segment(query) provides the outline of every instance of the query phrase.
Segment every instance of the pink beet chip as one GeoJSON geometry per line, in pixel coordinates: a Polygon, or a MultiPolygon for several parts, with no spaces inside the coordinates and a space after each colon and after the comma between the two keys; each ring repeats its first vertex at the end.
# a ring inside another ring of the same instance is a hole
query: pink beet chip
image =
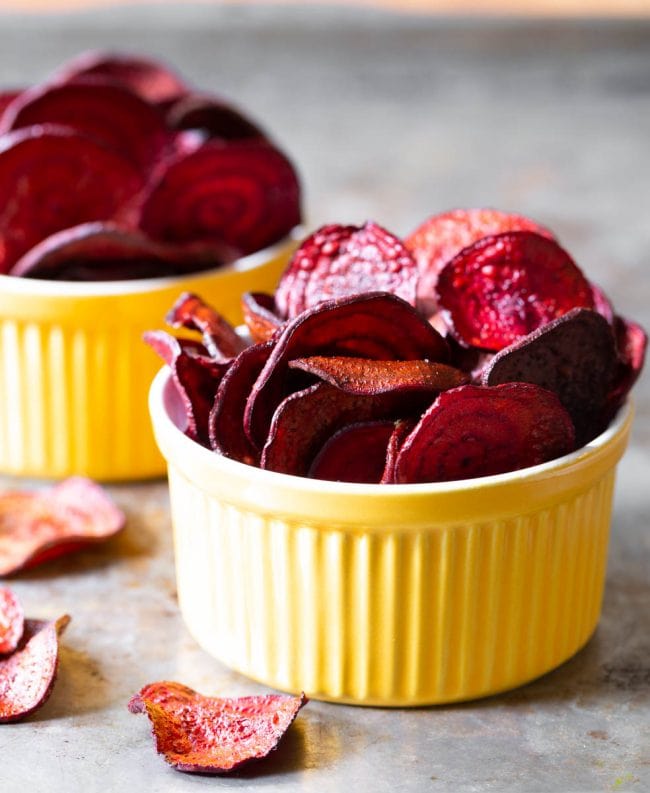
{"type": "Polygon", "coordinates": [[[13,652],[16,648],[23,633],[24,625],[24,614],[17,596],[8,588],[0,587],[0,656],[13,652]]]}
{"type": "Polygon", "coordinates": [[[56,677],[58,665],[58,638],[71,620],[66,614],[55,621],[26,620],[22,637],[17,648],[7,657],[0,659],[0,723],[15,722],[34,712],[46,702],[52,690],[56,677]]]}
{"type": "Polygon", "coordinates": [[[146,713],[150,719],[157,750],[169,764],[179,771],[208,774],[226,774],[251,761],[263,759],[275,749],[307,700],[304,694],[293,696],[276,694],[233,698],[223,698],[203,696],[190,688],[179,683],[163,681],[147,685],[129,701],[128,708],[133,713],[146,713]]]}
{"type": "Polygon", "coordinates": [[[73,477],[50,489],[43,491],[11,491],[0,494],[0,576],[7,576],[86,546],[102,542],[112,537],[124,527],[125,515],[96,483],[81,477],[73,477]]]}

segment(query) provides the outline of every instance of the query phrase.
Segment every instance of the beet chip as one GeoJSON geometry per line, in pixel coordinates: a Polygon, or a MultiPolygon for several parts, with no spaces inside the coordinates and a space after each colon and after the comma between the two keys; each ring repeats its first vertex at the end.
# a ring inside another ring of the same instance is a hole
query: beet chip
{"type": "Polygon", "coordinates": [[[185,686],[174,682],[158,682],[146,686],[129,701],[128,708],[133,713],[146,713],[150,719],[158,753],[162,754],[167,762],[179,771],[209,774],[223,774],[234,770],[251,761],[262,759],[275,749],[307,700],[304,694],[298,696],[280,695],[251,696],[236,698],[221,698],[204,696],[185,686]]]}
{"type": "Polygon", "coordinates": [[[215,241],[227,244],[244,254],[254,252],[280,240],[300,222],[299,183],[292,165],[279,150],[262,141],[248,140],[227,143],[211,141],[192,152],[171,162],[144,202],[141,217],[141,228],[153,237],[171,242],[215,241]]]}
{"type": "Polygon", "coordinates": [[[242,295],[241,304],[244,321],[254,342],[264,342],[271,339],[282,325],[283,321],[277,312],[274,296],[264,293],[255,293],[247,292],[242,295]]]}
{"type": "Polygon", "coordinates": [[[386,291],[398,296],[414,306],[418,270],[415,262],[400,240],[383,228],[370,221],[361,227],[332,224],[321,227],[303,242],[293,256],[281,278],[276,290],[276,301],[280,315],[291,318],[323,301],[367,292],[386,291]]]}
{"type": "Polygon", "coordinates": [[[579,447],[603,431],[607,419],[605,409],[615,369],[616,357],[613,332],[606,319],[595,311],[577,308],[533,332],[514,344],[500,351],[487,366],[482,376],[483,385],[493,386],[508,382],[523,382],[532,383],[556,393],[572,418],[576,431],[576,442],[579,447]]]}
{"type": "Polygon", "coordinates": [[[469,381],[468,375],[447,365],[424,360],[412,361],[379,361],[362,358],[314,356],[291,360],[288,367],[300,369],[325,381],[348,393],[363,395],[370,395],[397,390],[404,392],[413,391],[438,392],[459,386],[469,381]]]}
{"type": "Polygon", "coordinates": [[[627,395],[638,378],[644,365],[647,347],[647,336],[643,328],[633,321],[617,316],[614,323],[616,338],[618,360],[612,388],[608,396],[608,416],[611,420],[625,400],[627,395]]]}
{"type": "Polygon", "coordinates": [[[0,214],[0,273],[7,273],[20,256],[43,239],[56,231],[89,221],[128,218],[131,210],[129,203],[141,189],[143,180],[133,166],[119,154],[90,139],[61,128],[39,127],[32,130],[22,130],[3,137],[0,146],[0,195],[12,197],[6,201],[0,214]]]}
{"type": "Polygon", "coordinates": [[[202,336],[203,343],[210,356],[217,362],[228,362],[244,349],[246,343],[231,324],[212,307],[195,294],[187,292],[180,295],[176,302],[166,316],[166,321],[171,327],[178,328],[182,327],[200,332],[202,336]]]}
{"type": "Polygon", "coordinates": [[[264,444],[274,410],[285,395],[286,375],[289,360],[312,355],[344,355],[364,357],[380,360],[422,360],[445,361],[448,356],[447,345],[440,335],[407,303],[397,296],[381,292],[346,297],[322,303],[302,313],[286,324],[278,337],[274,350],[257,380],[247,402],[245,416],[245,430],[250,440],[260,447],[264,444]]]}
{"type": "Polygon", "coordinates": [[[21,90],[16,90],[14,91],[4,91],[0,92],[0,127],[2,124],[1,117],[5,110],[22,92],[21,90]]]}
{"type": "Polygon", "coordinates": [[[18,598],[10,589],[0,587],[0,656],[13,652],[16,648],[23,634],[24,626],[24,614],[18,598]]]}
{"type": "Polygon", "coordinates": [[[89,545],[105,541],[113,536],[123,528],[125,521],[124,513],[118,509],[101,488],[90,480],[80,477],[73,477],[48,490],[31,492],[23,491],[11,491],[0,494],[0,576],[6,576],[89,545]]]}
{"type": "Polygon", "coordinates": [[[430,217],[405,239],[405,245],[412,254],[417,263],[419,271],[418,294],[418,306],[427,316],[436,310],[435,291],[440,270],[463,249],[485,237],[510,231],[532,231],[552,239],[552,234],[534,221],[522,215],[506,213],[498,210],[481,208],[482,209],[457,209],[430,217]]]}
{"type": "Polygon", "coordinates": [[[213,96],[190,93],[177,100],[169,109],[166,117],[167,123],[171,129],[184,130],[191,129],[200,130],[208,137],[219,138],[223,140],[238,140],[254,138],[262,139],[266,137],[264,132],[228,102],[213,96]]]}
{"type": "Polygon", "coordinates": [[[496,351],[576,307],[592,308],[594,302],[590,285],[568,254],[554,241],[533,232],[510,232],[482,239],[462,251],[440,271],[437,287],[437,295],[440,306],[446,313],[453,333],[463,344],[496,351]]]}
{"type": "Polygon", "coordinates": [[[574,428],[570,417],[556,395],[535,385],[524,383],[509,383],[493,387],[467,385],[443,393],[439,396],[404,442],[396,460],[395,481],[399,483],[415,483],[460,480],[508,472],[535,465],[571,452],[575,447],[574,428]]]}
{"type": "Polygon", "coordinates": [[[385,464],[380,483],[385,484],[391,484],[395,483],[395,468],[398,456],[403,443],[407,437],[414,428],[417,422],[413,419],[406,418],[395,422],[393,431],[388,441],[385,458],[385,464]]]}
{"type": "MultiPolygon", "coordinates": [[[[0,126],[1,133],[37,125],[50,124],[61,125],[114,149],[138,167],[148,168],[159,159],[168,141],[168,135],[163,119],[157,110],[135,94],[120,85],[93,80],[58,84],[47,84],[24,91],[4,112],[0,126]]],[[[58,184],[59,189],[65,189],[68,185],[58,184]]]]}
{"type": "Polygon", "coordinates": [[[0,659],[0,723],[16,722],[34,712],[46,702],[51,693],[56,677],[58,666],[58,638],[68,625],[70,617],[65,615],[54,621],[26,620],[22,637],[16,650],[10,655],[0,659]]]}
{"type": "Polygon", "coordinates": [[[394,432],[395,421],[376,421],[355,423],[338,430],[325,444],[315,458],[308,472],[309,477],[323,480],[359,483],[379,483],[384,472],[388,444],[394,432]]]}

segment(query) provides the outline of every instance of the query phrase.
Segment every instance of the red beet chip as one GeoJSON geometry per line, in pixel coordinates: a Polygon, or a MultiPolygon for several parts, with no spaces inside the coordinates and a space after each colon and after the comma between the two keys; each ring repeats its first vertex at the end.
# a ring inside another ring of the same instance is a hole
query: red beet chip
{"type": "Polygon", "coordinates": [[[34,712],[46,702],[52,690],[56,677],[58,666],[58,638],[68,625],[70,618],[66,614],[55,621],[26,620],[22,637],[16,650],[10,655],[0,660],[0,723],[16,722],[34,712]]]}
{"type": "Polygon", "coordinates": [[[192,129],[201,131],[208,137],[213,137],[225,140],[262,139],[266,137],[265,133],[241,112],[234,107],[228,102],[218,97],[193,93],[188,93],[177,100],[169,109],[166,116],[167,125],[172,129],[183,130],[192,129]]]}
{"type": "Polygon", "coordinates": [[[170,368],[172,377],[184,408],[187,424],[185,431],[188,436],[206,446],[209,442],[208,423],[219,383],[230,365],[229,361],[215,360],[210,356],[204,346],[192,340],[179,339],[164,331],[149,331],[144,334],[143,338],[170,368]]]}
{"type": "Polygon", "coordinates": [[[400,240],[380,226],[370,221],[361,227],[332,224],[321,227],[303,242],[293,256],[281,278],[276,290],[276,302],[281,315],[291,318],[323,301],[367,292],[386,291],[398,296],[414,306],[418,270],[415,262],[400,240]]]}
{"type": "Polygon", "coordinates": [[[445,361],[448,355],[447,345],[439,334],[407,303],[397,296],[381,292],[351,296],[322,303],[302,313],[286,324],[278,337],[275,348],[256,382],[247,402],[245,414],[245,430],[250,440],[260,447],[264,444],[274,410],[286,394],[286,376],[289,360],[314,355],[347,355],[383,360],[420,360],[445,361]]]}
{"type": "Polygon", "coordinates": [[[506,233],[482,239],[462,251],[440,271],[437,286],[437,295],[440,306],[446,313],[451,331],[462,344],[497,351],[576,307],[592,308],[594,303],[590,284],[568,254],[554,241],[535,233],[522,231],[506,233]]]}
{"type": "Polygon", "coordinates": [[[0,587],[0,656],[13,652],[16,648],[23,634],[24,626],[24,615],[22,607],[16,595],[8,588],[0,587]]]}
{"type": "Polygon", "coordinates": [[[5,132],[45,124],[61,125],[95,140],[115,150],[138,167],[148,168],[159,159],[169,139],[164,121],[156,109],[135,94],[118,84],[91,80],[58,84],[47,84],[24,91],[5,111],[2,117],[1,132],[5,132]]]}
{"type": "Polygon", "coordinates": [[[552,239],[553,235],[542,226],[525,216],[484,208],[477,209],[457,209],[430,217],[405,239],[405,245],[412,254],[417,263],[419,271],[418,294],[418,305],[425,314],[433,313],[436,305],[435,292],[439,271],[463,249],[485,237],[510,231],[532,231],[552,239]]]}
{"type": "Polygon", "coordinates": [[[264,142],[250,140],[228,142],[211,141],[192,152],[171,162],[151,190],[142,208],[141,228],[152,237],[172,242],[213,241],[222,242],[246,254],[262,249],[286,236],[300,222],[299,187],[297,176],[290,162],[279,150],[264,142]]]}
{"type": "Polygon", "coordinates": [[[11,197],[0,215],[0,273],[6,273],[25,252],[54,232],[89,221],[128,218],[131,202],[142,188],[142,178],[132,165],[118,153],[72,131],[51,127],[39,127],[29,130],[22,130],[3,137],[0,146],[0,194],[11,197]]]}
{"type": "Polygon", "coordinates": [[[332,481],[340,481],[358,483],[379,483],[383,475],[388,445],[395,428],[395,421],[376,421],[355,423],[338,430],[325,444],[317,454],[307,474],[310,478],[332,481]]]}
{"type": "Polygon", "coordinates": [[[2,125],[2,121],[1,117],[5,110],[22,92],[22,90],[17,90],[13,91],[4,91],[0,92],[0,128],[2,125]]]}
{"type": "Polygon", "coordinates": [[[246,346],[246,342],[237,333],[235,329],[222,315],[196,295],[189,292],[181,294],[174,305],[168,313],[166,319],[167,324],[175,328],[185,328],[198,331],[202,334],[202,341],[209,354],[217,361],[228,361],[235,357],[246,346]]]}
{"type": "Polygon", "coordinates": [[[125,522],[124,514],[98,485],[83,477],[73,477],[50,489],[43,491],[11,491],[0,494],[0,576],[7,576],[90,545],[106,541],[122,529],[125,522]]]}
{"type": "Polygon", "coordinates": [[[606,401],[610,391],[616,363],[614,335],[606,319],[595,311],[577,308],[537,330],[496,354],[483,371],[482,384],[492,386],[510,382],[522,382],[533,383],[557,394],[573,421],[576,431],[576,442],[579,447],[604,430],[606,401]]]}
{"type": "Polygon", "coordinates": [[[414,391],[438,392],[459,386],[468,382],[469,378],[462,372],[444,364],[423,360],[399,361],[380,361],[363,358],[329,356],[313,356],[289,361],[289,367],[302,370],[348,393],[363,395],[372,395],[398,389],[403,392],[414,391]]]}
{"type": "MultiPolygon", "coordinates": [[[[281,402],[273,416],[267,440],[262,452],[260,467],[277,472],[301,476],[307,476],[314,459],[327,440],[340,429],[353,423],[400,418],[417,408],[421,411],[430,399],[409,399],[398,389],[374,396],[349,394],[321,381],[303,390],[292,393],[281,402]]],[[[381,463],[378,479],[381,474],[384,458],[381,463]]]]}
{"type": "Polygon", "coordinates": [[[556,395],[538,386],[526,383],[510,383],[493,387],[467,385],[441,394],[403,443],[395,464],[395,482],[400,483],[416,483],[461,480],[508,472],[535,465],[566,454],[575,448],[574,428],[570,417],[556,395]]]}
{"type": "Polygon", "coordinates": [[[612,386],[607,398],[607,415],[609,419],[613,418],[638,378],[643,368],[648,342],[647,335],[641,326],[634,322],[623,317],[617,316],[614,322],[617,352],[617,363],[612,386]]]}
{"type": "Polygon", "coordinates": [[[304,694],[293,696],[277,694],[228,698],[206,697],[179,683],[165,681],[147,685],[129,701],[128,708],[133,713],[146,713],[150,719],[158,753],[162,754],[167,762],[179,771],[208,774],[224,774],[234,770],[251,761],[263,759],[276,749],[280,741],[307,700],[304,694]]]}
{"type": "Polygon", "coordinates": [[[186,83],[164,64],[149,58],[116,53],[91,51],[81,54],[65,64],[57,71],[55,77],[61,80],[69,81],[87,77],[95,77],[111,80],[126,87],[146,101],[157,104],[162,104],[176,99],[188,89],[186,83]]]}
{"type": "Polygon", "coordinates": [[[615,316],[614,309],[612,303],[602,289],[591,282],[590,286],[592,294],[594,311],[596,311],[604,317],[610,325],[614,326],[615,316]]]}
{"type": "Polygon", "coordinates": [[[11,269],[10,275],[53,280],[82,281],[94,281],[125,280],[178,275],[217,266],[220,262],[215,257],[213,252],[182,249],[177,246],[166,246],[151,240],[141,233],[110,222],[97,221],[82,224],[56,232],[43,240],[25,253],[11,269]]]}
{"type": "Polygon", "coordinates": [[[274,296],[264,293],[255,293],[247,292],[242,295],[241,304],[245,323],[254,342],[264,342],[271,339],[282,325],[283,321],[277,312],[274,296]]]}
{"type": "Polygon", "coordinates": [[[417,422],[413,419],[406,418],[395,422],[393,431],[388,441],[385,458],[385,463],[380,482],[382,484],[391,484],[395,483],[395,468],[398,456],[403,443],[415,426],[417,422]]]}
{"type": "Polygon", "coordinates": [[[253,344],[242,351],[234,360],[222,379],[215,396],[214,403],[209,419],[209,431],[210,445],[213,450],[225,456],[247,464],[258,465],[260,456],[259,451],[250,441],[244,431],[244,414],[247,398],[255,382],[272,351],[274,345],[270,342],[253,344]]]}

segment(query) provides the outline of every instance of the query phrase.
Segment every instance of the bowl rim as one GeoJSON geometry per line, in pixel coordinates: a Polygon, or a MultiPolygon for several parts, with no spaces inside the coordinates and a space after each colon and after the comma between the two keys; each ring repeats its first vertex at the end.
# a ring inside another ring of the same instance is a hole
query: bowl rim
{"type": "Polygon", "coordinates": [[[280,240],[262,249],[237,259],[231,263],[199,271],[170,276],[137,279],[104,281],[70,281],[50,279],[23,278],[6,274],[0,274],[0,292],[47,297],[93,297],[129,295],[167,290],[181,283],[184,289],[190,289],[193,282],[213,277],[246,272],[255,269],[269,260],[273,260],[286,248],[301,240],[304,236],[304,226],[299,224],[280,240]]]}
{"type": "Polygon", "coordinates": [[[456,495],[483,492],[506,485],[516,485],[524,483],[540,483],[589,464],[601,457],[603,473],[622,456],[634,413],[633,401],[629,397],[606,429],[586,445],[564,456],[536,465],[510,472],[471,479],[442,482],[407,484],[362,484],[321,480],[265,470],[220,455],[189,438],[178,426],[169,413],[170,401],[177,398],[168,367],[163,366],[152,382],[149,397],[149,408],[159,446],[168,463],[176,464],[180,462],[179,453],[185,454],[207,471],[216,472],[239,479],[246,479],[251,487],[280,487],[298,492],[331,496],[402,498],[406,496],[456,495]]]}

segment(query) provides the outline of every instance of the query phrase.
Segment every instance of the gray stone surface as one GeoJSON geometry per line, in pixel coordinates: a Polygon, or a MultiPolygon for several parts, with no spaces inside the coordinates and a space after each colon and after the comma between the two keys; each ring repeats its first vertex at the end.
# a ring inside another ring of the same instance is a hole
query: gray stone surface
{"type": "MultiPolygon", "coordinates": [[[[92,46],[142,48],[171,59],[188,77],[234,98],[265,123],[292,154],[302,170],[310,225],[333,220],[352,222],[371,217],[404,234],[430,213],[458,205],[492,205],[531,214],[554,229],[592,278],[609,292],[619,310],[650,326],[650,156],[650,22],[537,23],[453,21],[338,9],[242,9],[186,6],[140,8],[47,17],[0,16],[0,84],[20,84],[39,79],[64,58],[92,46]]],[[[298,791],[573,791],[650,791],[650,378],[646,375],[636,390],[638,414],[631,447],[620,468],[603,617],[596,636],[578,656],[548,676],[508,695],[453,707],[392,711],[310,703],[272,761],[233,778],[182,777],[155,755],[145,721],[126,712],[127,698],[146,681],[174,678],[207,692],[249,693],[260,689],[201,652],[182,626],[176,605],[166,489],[162,482],[109,488],[130,515],[126,533],[109,546],[24,574],[11,582],[33,616],[46,617],[69,611],[74,619],[63,639],[60,677],[49,704],[24,723],[0,727],[0,791],[186,791],[204,788],[298,791]]],[[[1,486],[28,485],[4,478],[1,486]]]]}

